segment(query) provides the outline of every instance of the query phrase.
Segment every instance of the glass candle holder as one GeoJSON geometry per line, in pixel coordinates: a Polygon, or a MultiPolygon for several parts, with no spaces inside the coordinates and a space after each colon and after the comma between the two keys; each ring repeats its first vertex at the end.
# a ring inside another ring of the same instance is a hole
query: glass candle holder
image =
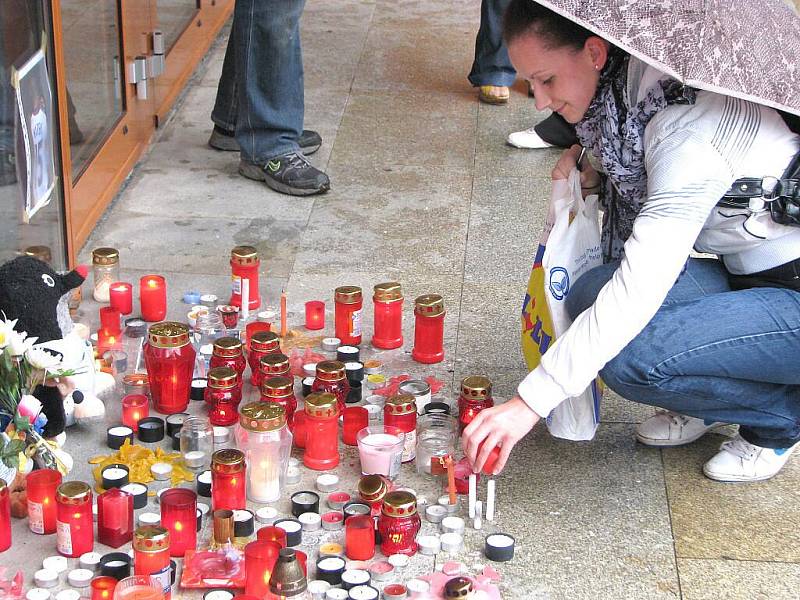
{"type": "Polygon", "coordinates": [[[464,428],[473,420],[478,413],[487,408],[491,408],[494,404],[492,396],[492,384],[490,378],[483,376],[468,376],[461,381],[460,394],[458,402],[459,410],[459,433],[463,432],[464,428]]]}
{"type": "Polygon", "coordinates": [[[62,481],[62,476],[57,470],[49,469],[42,469],[31,472],[26,476],[27,502],[29,528],[33,533],[42,534],[52,534],[56,532],[57,513],[56,492],[62,481]]]}
{"type": "Polygon", "coordinates": [[[106,303],[110,301],[110,287],[114,282],[119,280],[119,252],[113,248],[98,248],[92,251],[93,289],[93,297],[97,302],[106,303]]]}
{"type": "Polygon", "coordinates": [[[325,324],[325,303],[322,301],[314,300],[305,303],[305,327],[309,330],[320,330],[324,328],[325,324]]]}
{"type": "Polygon", "coordinates": [[[138,432],[138,422],[142,419],[149,416],[149,402],[147,396],[140,394],[130,394],[123,397],[121,402],[122,406],[122,424],[131,428],[134,432],[138,432]]]}
{"type": "Polygon", "coordinates": [[[269,590],[269,582],[281,549],[280,545],[274,542],[256,540],[246,545],[244,550],[245,558],[245,594],[263,599],[268,598],[275,598],[269,590]]]}
{"type": "Polygon", "coordinates": [[[113,600],[113,593],[118,581],[116,578],[109,576],[99,576],[92,579],[90,584],[91,592],[91,600],[113,600]]]}
{"type": "Polygon", "coordinates": [[[112,306],[101,307],[99,311],[100,321],[100,327],[118,338],[122,331],[121,326],[121,313],[112,306]]]}
{"type": "Polygon", "coordinates": [[[158,582],[152,580],[151,577],[143,575],[133,575],[120,580],[114,589],[113,600],[164,600],[165,596],[164,592],[158,582]]]}
{"type": "Polygon", "coordinates": [[[352,560],[368,560],[372,559],[375,553],[375,527],[373,517],[366,515],[355,515],[346,519],[345,524],[345,552],[347,557],[352,560]]]}
{"type": "Polygon", "coordinates": [[[249,340],[249,347],[248,360],[251,371],[251,382],[254,386],[259,387],[264,379],[259,367],[260,359],[265,356],[273,354],[281,354],[280,343],[280,339],[276,333],[271,331],[258,331],[249,340]]]}
{"type": "Polygon", "coordinates": [[[421,526],[421,520],[417,510],[417,504],[415,495],[407,491],[395,491],[387,493],[383,501],[381,513],[378,522],[378,529],[381,539],[381,551],[386,557],[395,554],[412,555],[417,552],[418,546],[415,540],[421,526]]]}
{"type": "Polygon", "coordinates": [[[384,408],[384,425],[389,426],[396,427],[404,433],[404,447],[402,455],[402,462],[409,462],[415,459],[416,455],[416,442],[417,410],[414,396],[410,394],[397,394],[387,398],[384,408]]]}
{"type": "Polygon", "coordinates": [[[346,407],[343,412],[343,420],[342,441],[346,444],[352,446],[358,446],[357,435],[360,430],[368,426],[369,422],[369,412],[363,407],[346,407]]]}
{"type": "Polygon", "coordinates": [[[144,395],[149,398],[150,397],[149,380],[147,373],[131,373],[123,377],[123,390],[126,395],[133,395],[137,394],[144,395]]]}
{"type": "Polygon", "coordinates": [[[284,409],[288,426],[291,428],[297,406],[297,400],[294,393],[294,383],[292,377],[274,376],[263,381],[260,390],[260,398],[262,402],[272,402],[281,405],[284,409]]]}
{"type": "Polygon", "coordinates": [[[240,389],[243,381],[243,375],[247,362],[244,356],[242,343],[239,339],[231,337],[224,337],[214,340],[212,354],[209,365],[212,369],[218,367],[228,367],[234,370],[238,377],[238,384],[240,389]]]}
{"type": "Polygon", "coordinates": [[[57,512],[57,549],[62,555],[75,558],[92,550],[94,542],[94,530],[92,504],[92,491],[88,484],[78,481],[63,482],[58,488],[56,496],[57,512]]]}
{"type": "Polygon", "coordinates": [[[257,532],[257,540],[262,541],[273,542],[277,544],[282,548],[287,547],[287,532],[282,528],[275,526],[266,526],[261,528],[257,532]]]}
{"type": "Polygon", "coordinates": [[[98,542],[114,548],[117,548],[131,540],[133,535],[133,495],[116,488],[112,488],[98,496],[97,503],[98,512],[97,519],[97,534],[98,542]]]}
{"type": "Polygon", "coordinates": [[[112,283],[109,289],[110,307],[123,315],[128,315],[132,313],[132,284],[125,282],[116,281],[112,283]]]}
{"type": "Polygon", "coordinates": [[[418,416],[417,437],[417,452],[416,465],[418,473],[432,474],[432,460],[448,455],[454,456],[455,450],[455,445],[458,426],[458,422],[455,417],[440,413],[431,413],[418,416]]]}
{"type": "Polygon", "coordinates": [[[373,298],[374,314],[374,331],[371,345],[381,349],[394,349],[403,346],[402,321],[403,299],[401,284],[397,282],[388,282],[375,285],[373,298]]]}
{"type": "Polygon", "coordinates": [[[381,425],[371,425],[358,432],[357,437],[359,456],[361,467],[361,471],[363,475],[375,474],[382,475],[393,480],[398,474],[400,469],[404,444],[404,433],[396,427],[381,425]]]}
{"type": "Polygon", "coordinates": [[[249,246],[237,246],[232,249],[230,261],[232,273],[232,291],[229,303],[234,306],[241,307],[242,303],[243,279],[247,279],[249,283],[248,305],[250,310],[256,309],[262,304],[259,289],[259,274],[260,260],[256,248],[249,246]]]}
{"type": "Polygon", "coordinates": [[[11,525],[10,502],[10,493],[6,481],[0,478],[0,552],[3,552],[11,546],[11,525]]]}
{"type": "Polygon", "coordinates": [[[214,452],[211,463],[212,483],[212,509],[217,510],[225,509],[232,510],[246,509],[246,479],[245,475],[246,467],[245,454],[239,450],[227,448],[214,452]]]}
{"type": "Polygon", "coordinates": [[[153,405],[156,411],[165,414],[184,412],[188,406],[196,355],[195,351],[189,342],[189,329],[185,324],[167,321],[151,325],[148,332],[148,340],[144,348],[144,354],[153,405]]]}
{"type": "Polygon", "coordinates": [[[157,275],[147,275],[140,278],[140,283],[139,290],[141,314],[142,319],[149,322],[157,322],[165,319],[167,311],[167,285],[164,277],[157,275]]]}
{"type": "Polygon", "coordinates": [[[187,488],[171,488],[162,493],[160,498],[161,520],[161,525],[169,531],[170,537],[170,555],[174,557],[183,557],[186,551],[196,549],[197,494],[187,488]]]}
{"type": "Polygon", "coordinates": [[[293,382],[294,378],[291,372],[291,367],[288,357],[283,354],[269,354],[259,358],[258,368],[261,378],[262,385],[265,380],[274,377],[284,377],[288,378],[293,382]]]}
{"type": "Polygon", "coordinates": [[[171,588],[171,570],[169,550],[170,546],[169,530],[161,526],[148,525],[137,528],[134,534],[133,541],[134,558],[133,556],[134,575],[146,575],[160,582],[163,591],[166,597],[170,598],[171,588]]]}
{"type": "Polygon", "coordinates": [[[445,310],[442,297],[437,294],[427,294],[415,299],[415,329],[414,346],[412,350],[412,357],[415,361],[426,364],[440,363],[444,358],[444,350],[443,345],[445,310]]]}
{"type": "Polygon", "coordinates": [[[205,400],[209,407],[209,419],[213,425],[224,426],[232,425],[238,421],[237,409],[241,399],[242,391],[239,385],[239,379],[235,371],[229,367],[216,367],[209,370],[207,385],[205,392],[205,400]]]}
{"type": "Polygon", "coordinates": [[[328,470],[337,466],[340,459],[338,444],[338,419],[340,412],[336,398],[332,393],[323,392],[310,394],[305,400],[306,434],[305,452],[303,458],[304,465],[315,470],[328,470]]]}
{"type": "Polygon", "coordinates": [[[256,402],[242,407],[238,426],[235,433],[238,447],[244,452],[248,464],[247,477],[247,497],[252,501],[262,503],[274,502],[279,499],[284,488],[292,439],[292,435],[286,427],[285,412],[282,406],[275,404],[256,402]]]}
{"type": "Polygon", "coordinates": [[[312,392],[328,392],[334,394],[337,400],[340,412],[344,409],[347,397],[350,391],[350,385],[346,376],[346,369],[344,363],[337,361],[322,361],[316,364],[316,376],[312,385],[312,392]]]}
{"type": "Polygon", "coordinates": [[[360,345],[362,337],[362,311],[363,301],[361,288],[356,286],[344,286],[336,288],[334,296],[335,306],[335,336],[340,339],[343,345],[360,345]]]}
{"type": "Polygon", "coordinates": [[[208,418],[197,416],[187,417],[180,431],[180,449],[185,467],[195,472],[200,472],[209,468],[214,448],[213,443],[213,428],[208,418]]]}

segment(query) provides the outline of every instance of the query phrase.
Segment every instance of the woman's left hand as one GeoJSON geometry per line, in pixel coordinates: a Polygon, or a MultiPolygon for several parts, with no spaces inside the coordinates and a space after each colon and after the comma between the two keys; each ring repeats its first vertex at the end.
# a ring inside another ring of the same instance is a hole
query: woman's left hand
{"type": "Polygon", "coordinates": [[[500,446],[501,450],[493,474],[497,474],[502,471],[515,444],[527,434],[536,424],[540,420],[540,416],[530,409],[520,397],[515,395],[512,399],[505,403],[479,412],[472,421],[465,429],[462,435],[462,447],[475,472],[481,472],[487,458],[495,446],[500,446]]]}

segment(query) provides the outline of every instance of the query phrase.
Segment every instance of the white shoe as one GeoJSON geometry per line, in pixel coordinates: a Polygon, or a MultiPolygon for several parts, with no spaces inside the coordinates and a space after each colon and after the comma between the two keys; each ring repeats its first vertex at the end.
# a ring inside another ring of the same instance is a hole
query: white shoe
{"type": "Polygon", "coordinates": [[[703,472],[709,479],[725,482],[749,482],[766,480],[777,474],[783,467],[796,448],[800,446],[800,442],[788,448],[782,449],[763,448],[750,443],[737,434],[734,438],[722,444],[721,451],[706,463],[703,468],[703,472]]]}
{"type": "Polygon", "coordinates": [[[636,426],[636,439],[644,445],[662,447],[672,447],[684,445],[695,441],[711,430],[724,424],[716,422],[707,425],[704,420],[679,414],[671,411],[658,411],[655,415],[636,426]]]}
{"type": "Polygon", "coordinates": [[[507,142],[510,145],[518,148],[529,149],[542,149],[554,146],[542,139],[536,132],[534,126],[528,129],[523,131],[514,132],[508,135],[507,142]]]}

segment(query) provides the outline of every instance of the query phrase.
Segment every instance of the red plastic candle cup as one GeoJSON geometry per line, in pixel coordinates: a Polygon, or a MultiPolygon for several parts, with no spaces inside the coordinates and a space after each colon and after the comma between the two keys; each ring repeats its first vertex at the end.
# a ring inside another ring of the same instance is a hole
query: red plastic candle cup
{"type": "Polygon", "coordinates": [[[296,448],[304,449],[306,444],[307,423],[306,416],[304,411],[299,411],[295,413],[291,430],[293,435],[293,443],[296,448]]]}
{"type": "Polygon", "coordinates": [[[29,473],[26,477],[28,517],[30,530],[34,533],[41,534],[52,534],[56,532],[57,509],[56,502],[56,491],[62,480],[62,476],[58,471],[51,469],[41,469],[29,473]]]}
{"type": "Polygon", "coordinates": [[[226,448],[213,452],[211,465],[212,479],[212,510],[240,510],[246,508],[246,465],[244,452],[236,449],[226,448]]]}
{"type": "Polygon", "coordinates": [[[140,294],[141,316],[143,320],[150,322],[155,322],[163,320],[166,316],[167,310],[167,301],[166,296],[167,290],[166,281],[164,277],[157,275],[145,275],[140,280],[140,294]]]}
{"type": "Polygon", "coordinates": [[[362,337],[362,325],[361,321],[363,301],[361,288],[356,286],[344,286],[336,288],[334,298],[335,334],[341,341],[342,345],[360,345],[362,337]]]}
{"type": "Polygon", "coordinates": [[[97,501],[98,510],[97,527],[97,537],[99,542],[113,548],[117,548],[132,540],[133,532],[133,495],[116,488],[113,488],[99,495],[97,501]]]}
{"type": "Polygon", "coordinates": [[[188,325],[176,322],[162,322],[149,326],[147,341],[144,346],[144,357],[154,409],[163,414],[185,412],[189,402],[196,355],[195,351],[190,342],[188,325]]]}
{"type": "Polygon", "coordinates": [[[373,346],[383,349],[394,349],[403,346],[402,322],[403,298],[401,284],[393,281],[375,285],[373,298],[374,312],[374,331],[372,341],[373,346]]]}
{"type": "Polygon", "coordinates": [[[132,313],[132,284],[125,282],[113,282],[109,289],[110,303],[110,307],[123,315],[128,315],[132,313]]]}
{"type": "Polygon", "coordinates": [[[11,531],[10,494],[7,484],[4,480],[0,479],[0,552],[7,550],[11,545],[11,531]]]}
{"type": "Polygon", "coordinates": [[[246,575],[245,586],[245,594],[260,598],[275,598],[269,590],[269,581],[278,558],[281,546],[274,542],[256,540],[246,545],[244,550],[245,558],[245,571],[246,575]]]}
{"type": "Polygon", "coordinates": [[[375,551],[375,530],[374,521],[372,517],[368,515],[355,515],[345,520],[345,552],[347,557],[352,560],[369,560],[373,558],[375,551]]]}
{"type": "Polygon", "coordinates": [[[107,306],[99,309],[101,328],[114,335],[119,335],[121,332],[121,315],[120,311],[111,306],[107,306]]]}
{"type": "Polygon", "coordinates": [[[260,260],[256,248],[249,246],[237,246],[232,249],[230,261],[232,273],[232,293],[229,301],[230,305],[241,307],[242,303],[243,279],[248,279],[249,295],[248,293],[249,310],[257,309],[261,304],[261,299],[259,289],[259,274],[260,260]]]}
{"type": "MultiPolygon", "coordinates": [[[[495,446],[489,454],[485,462],[481,471],[485,475],[490,476],[494,474],[494,470],[498,461],[501,450],[501,446],[495,446]]],[[[480,454],[483,448],[483,444],[481,444],[478,449],[477,453],[480,454]]]]}
{"type": "Polygon", "coordinates": [[[92,579],[90,584],[91,592],[91,600],[112,600],[113,596],[114,590],[118,582],[116,578],[109,576],[102,576],[92,579]]]}
{"type": "Polygon", "coordinates": [[[97,336],[98,338],[97,344],[98,354],[101,355],[108,351],[118,347],[120,343],[120,331],[114,332],[102,328],[98,330],[97,336]]]}
{"type": "Polygon", "coordinates": [[[311,393],[305,400],[305,412],[306,434],[303,462],[306,467],[316,470],[328,470],[334,468],[339,464],[340,458],[338,444],[338,418],[340,413],[336,397],[331,392],[311,393]]]}
{"type": "Polygon", "coordinates": [[[342,439],[345,444],[352,446],[357,446],[357,435],[360,430],[368,426],[369,422],[369,413],[365,407],[346,407],[343,412],[343,430],[342,439]]]}
{"type": "Polygon", "coordinates": [[[148,397],[142,394],[131,394],[123,397],[121,402],[122,406],[122,419],[123,425],[130,427],[134,432],[138,431],[138,421],[149,416],[148,397]]]}
{"type": "Polygon", "coordinates": [[[57,513],[57,548],[60,554],[67,557],[75,558],[92,550],[94,543],[94,527],[92,509],[92,491],[88,484],[78,481],[70,481],[61,484],[58,488],[56,495],[57,513]]]}
{"type": "Polygon", "coordinates": [[[169,554],[170,539],[168,530],[160,526],[140,526],[135,532],[133,542],[134,555],[133,559],[134,575],[149,575],[158,579],[161,583],[168,600],[171,596],[171,568],[169,554]]]}
{"type": "Polygon", "coordinates": [[[285,530],[279,527],[273,526],[266,526],[259,529],[256,534],[257,540],[268,542],[273,542],[279,545],[280,548],[285,548],[287,545],[287,534],[285,530]]]}
{"type": "Polygon", "coordinates": [[[325,303],[322,301],[314,300],[305,303],[305,327],[309,330],[319,330],[324,328],[325,324],[325,303]]]}
{"type": "Polygon", "coordinates": [[[437,294],[426,294],[415,299],[415,327],[414,346],[412,350],[412,359],[424,364],[431,364],[441,362],[444,358],[443,342],[445,310],[442,297],[437,294]]]}
{"type": "Polygon", "coordinates": [[[197,494],[187,488],[171,488],[161,494],[160,501],[162,526],[170,532],[170,555],[174,557],[183,557],[186,551],[196,549],[197,494]]]}

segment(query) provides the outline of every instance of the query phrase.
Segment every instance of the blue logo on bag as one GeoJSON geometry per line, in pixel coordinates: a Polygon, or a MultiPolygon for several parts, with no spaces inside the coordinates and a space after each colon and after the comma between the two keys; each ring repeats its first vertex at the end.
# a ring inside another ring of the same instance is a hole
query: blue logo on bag
{"type": "Polygon", "coordinates": [[[563,300],[569,292],[569,276],[567,270],[562,267],[555,267],[550,270],[550,276],[549,289],[552,296],[557,300],[563,300]]]}

